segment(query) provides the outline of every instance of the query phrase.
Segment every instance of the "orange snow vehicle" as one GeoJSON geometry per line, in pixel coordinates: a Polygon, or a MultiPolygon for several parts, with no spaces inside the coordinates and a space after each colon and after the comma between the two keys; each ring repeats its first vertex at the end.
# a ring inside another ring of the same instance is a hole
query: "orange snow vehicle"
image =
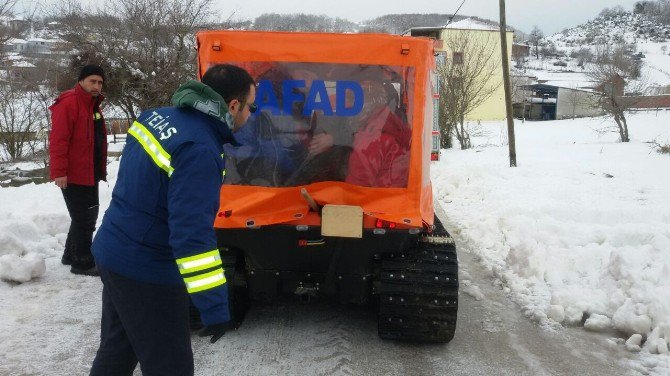
{"type": "Polygon", "coordinates": [[[248,301],[270,299],[286,294],[330,297],[345,303],[369,304],[377,309],[379,337],[426,342],[448,342],[453,338],[457,316],[458,294],[458,266],[454,242],[435,215],[430,177],[435,67],[432,40],[392,35],[242,31],[205,31],[197,34],[198,70],[200,76],[213,64],[230,63],[248,70],[257,82],[256,112],[235,136],[240,145],[225,147],[226,168],[215,226],[235,316],[242,316],[248,301]]]}

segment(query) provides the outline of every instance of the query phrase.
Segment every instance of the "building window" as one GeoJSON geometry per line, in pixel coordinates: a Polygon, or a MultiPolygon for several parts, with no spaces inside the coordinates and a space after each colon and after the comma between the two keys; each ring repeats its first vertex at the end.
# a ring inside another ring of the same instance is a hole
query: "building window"
{"type": "Polygon", "coordinates": [[[452,55],[453,64],[463,64],[463,53],[461,52],[453,52],[452,55]]]}

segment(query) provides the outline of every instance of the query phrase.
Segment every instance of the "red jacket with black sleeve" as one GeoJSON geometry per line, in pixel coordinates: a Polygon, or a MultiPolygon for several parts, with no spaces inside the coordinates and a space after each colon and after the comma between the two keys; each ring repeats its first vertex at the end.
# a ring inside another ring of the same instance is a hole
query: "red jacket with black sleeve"
{"type": "MultiPolygon", "coordinates": [[[[94,121],[95,115],[94,108],[99,106],[104,98],[101,94],[95,98],[77,83],[74,88],[63,92],[49,108],[51,112],[52,128],[50,134],[50,178],[67,177],[68,184],[72,184],[92,186],[95,184],[94,163],[94,150],[95,136],[94,121]]],[[[106,161],[107,149],[106,139],[101,149],[102,161],[106,161]]],[[[106,179],[106,163],[102,162],[102,179],[106,179]]],[[[104,118],[102,123],[104,128],[104,118]]]]}

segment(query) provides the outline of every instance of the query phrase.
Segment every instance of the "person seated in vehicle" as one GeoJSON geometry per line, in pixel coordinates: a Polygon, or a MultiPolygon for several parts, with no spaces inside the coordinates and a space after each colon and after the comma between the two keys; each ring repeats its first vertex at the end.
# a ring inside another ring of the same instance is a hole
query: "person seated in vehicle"
{"type": "MultiPolygon", "coordinates": [[[[313,136],[308,146],[309,154],[308,158],[313,170],[322,171],[319,177],[311,176],[311,182],[326,180],[344,181],[354,184],[371,187],[406,187],[409,171],[409,150],[411,138],[411,129],[403,119],[399,105],[400,101],[398,91],[385,75],[376,70],[371,70],[362,74],[361,85],[363,89],[364,104],[360,113],[355,117],[337,116],[320,117],[313,136]]],[[[303,176],[310,177],[309,173],[303,172],[303,176]]]]}
{"type": "MultiPolygon", "coordinates": [[[[304,106],[310,106],[304,101],[297,101],[293,103],[298,113],[308,120],[309,126],[302,139],[301,144],[297,145],[297,149],[302,151],[300,162],[294,171],[284,182],[284,186],[292,186],[308,184],[323,181],[343,181],[346,176],[346,168],[353,138],[353,132],[350,126],[351,121],[348,117],[340,116],[335,113],[326,114],[323,109],[316,109],[307,114],[304,106]]],[[[291,79],[304,82],[304,86],[298,88],[303,99],[309,101],[313,84],[319,77],[317,67],[305,64],[291,67],[291,79]]],[[[332,82],[319,80],[324,89],[332,82]]],[[[319,97],[317,101],[321,103],[324,99],[319,97]]],[[[330,98],[330,103],[334,103],[334,99],[330,98]]]]}
{"type": "Polygon", "coordinates": [[[285,182],[298,167],[307,154],[304,145],[309,129],[308,119],[301,115],[302,108],[299,103],[294,103],[293,109],[287,113],[283,113],[282,83],[291,77],[284,67],[276,65],[262,73],[257,79],[259,83],[259,95],[257,102],[259,109],[249,120],[248,126],[244,127],[236,137],[241,146],[237,147],[230,146],[226,148],[227,168],[225,183],[230,184],[265,186],[285,186],[285,182]],[[264,100],[263,93],[271,89],[274,100],[264,100]]]}
{"type": "Polygon", "coordinates": [[[377,81],[364,81],[365,102],[363,109],[357,117],[360,124],[354,136],[353,149],[348,161],[348,172],[345,182],[367,187],[406,187],[409,173],[411,129],[396,113],[389,105],[389,99],[391,90],[395,91],[390,84],[377,81]]]}

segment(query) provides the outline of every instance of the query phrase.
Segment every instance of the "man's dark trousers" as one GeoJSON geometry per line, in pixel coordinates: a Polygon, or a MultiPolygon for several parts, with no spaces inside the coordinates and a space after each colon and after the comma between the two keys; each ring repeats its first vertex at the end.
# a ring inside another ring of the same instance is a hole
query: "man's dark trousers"
{"type": "Polygon", "coordinates": [[[67,188],[61,190],[71,219],[71,222],[65,246],[64,261],[69,261],[73,267],[84,270],[95,266],[94,259],[91,252],[91,247],[93,234],[97,220],[99,209],[98,182],[92,186],[68,184],[67,188]]]}
{"type": "Polygon", "coordinates": [[[189,326],[189,299],[185,286],[166,286],[139,282],[99,267],[100,274],[103,284],[102,305],[101,340],[91,371],[91,376],[108,375],[132,375],[139,360],[143,376],[161,375],[190,376],[194,374],[194,368],[189,326]]]}

